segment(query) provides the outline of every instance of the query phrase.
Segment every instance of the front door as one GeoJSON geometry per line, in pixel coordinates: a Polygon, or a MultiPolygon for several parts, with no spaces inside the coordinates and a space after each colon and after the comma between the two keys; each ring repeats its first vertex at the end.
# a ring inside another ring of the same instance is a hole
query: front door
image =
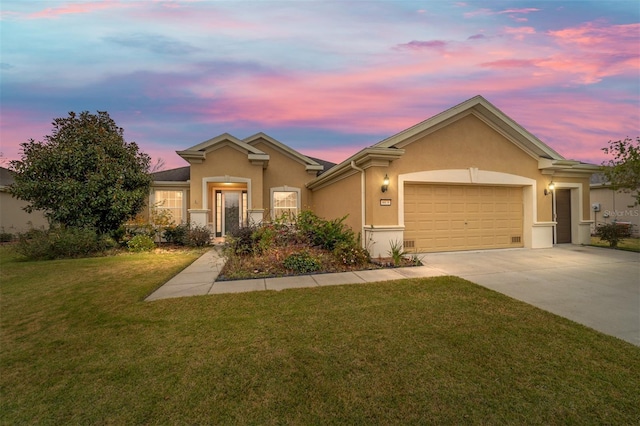
{"type": "Polygon", "coordinates": [[[229,191],[217,190],[215,194],[216,199],[215,222],[215,235],[218,237],[231,233],[246,223],[247,205],[247,191],[229,191]]]}
{"type": "Polygon", "coordinates": [[[556,243],[560,244],[563,243],[572,243],[571,229],[572,225],[571,220],[571,189],[558,189],[555,191],[556,203],[556,243]]]}

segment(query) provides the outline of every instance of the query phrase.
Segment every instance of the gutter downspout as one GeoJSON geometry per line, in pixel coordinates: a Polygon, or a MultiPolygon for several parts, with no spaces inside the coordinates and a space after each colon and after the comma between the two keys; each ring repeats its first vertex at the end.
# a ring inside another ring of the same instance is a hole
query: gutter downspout
{"type": "Polygon", "coordinates": [[[366,216],[366,207],[365,203],[366,199],[365,194],[365,171],[355,165],[355,161],[352,160],[350,164],[351,168],[361,173],[361,247],[365,248],[365,243],[366,239],[365,238],[364,231],[366,216]]]}

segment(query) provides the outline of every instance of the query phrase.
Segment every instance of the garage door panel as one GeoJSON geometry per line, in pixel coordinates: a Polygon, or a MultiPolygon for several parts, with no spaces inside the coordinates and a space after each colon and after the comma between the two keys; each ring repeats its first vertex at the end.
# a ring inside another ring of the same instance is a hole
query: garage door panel
{"type": "Polygon", "coordinates": [[[414,241],[415,250],[420,251],[442,251],[518,247],[522,247],[522,225],[523,221],[522,188],[506,187],[417,184],[406,184],[405,189],[405,240],[414,241]]]}

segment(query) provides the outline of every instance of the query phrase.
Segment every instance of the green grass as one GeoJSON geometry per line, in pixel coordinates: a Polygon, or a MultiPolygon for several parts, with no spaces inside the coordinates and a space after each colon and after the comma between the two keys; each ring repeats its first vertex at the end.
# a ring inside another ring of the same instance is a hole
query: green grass
{"type": "MultiPolygon", "coordinates": [[[[640,238],[626,238],[618,243],[618,249],[637,252],[640,252],[640,238]]],[[[597,237],[591,237],[591,245],[601,247],[605,247],[609,248],[609,243],[606,241],[604,241],[597,237]]]]}
{"type": "Polygon", "coordinates": [[[1,292],[0,389],[0,419],[3,424],[538,424],[637,424],[640,417],[640,348],[454,277],[447,277],[322,288],[195,297],[143,303],[144,297],[196,258],[198,253],[135,254],[101,258],[20,263],[4,249],[0,249],[1,292]]]}

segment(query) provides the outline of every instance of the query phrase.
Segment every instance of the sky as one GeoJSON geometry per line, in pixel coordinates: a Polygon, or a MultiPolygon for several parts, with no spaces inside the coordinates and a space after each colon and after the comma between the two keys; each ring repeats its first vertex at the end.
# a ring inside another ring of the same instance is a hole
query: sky
{"type": "Polygon", "coordinates": [[[640,7],[637,0],[589,1],[191,1],[136,0],[78,1],[0,0],[0,149],[4,163],[21,158],[20,143],[52,133],[52,120],[74,111],[107,111],[123,130],[126,141],[136,143],[155,160],[162,158],[166,169],[188,165],[175,153],[226,132],[242,139],[261,131],[306,155],[338,163],[360,150],[479,94],[566,158],[597,164],[609,159],[602,151],[608,141],[640,136],[640,7]]]}

